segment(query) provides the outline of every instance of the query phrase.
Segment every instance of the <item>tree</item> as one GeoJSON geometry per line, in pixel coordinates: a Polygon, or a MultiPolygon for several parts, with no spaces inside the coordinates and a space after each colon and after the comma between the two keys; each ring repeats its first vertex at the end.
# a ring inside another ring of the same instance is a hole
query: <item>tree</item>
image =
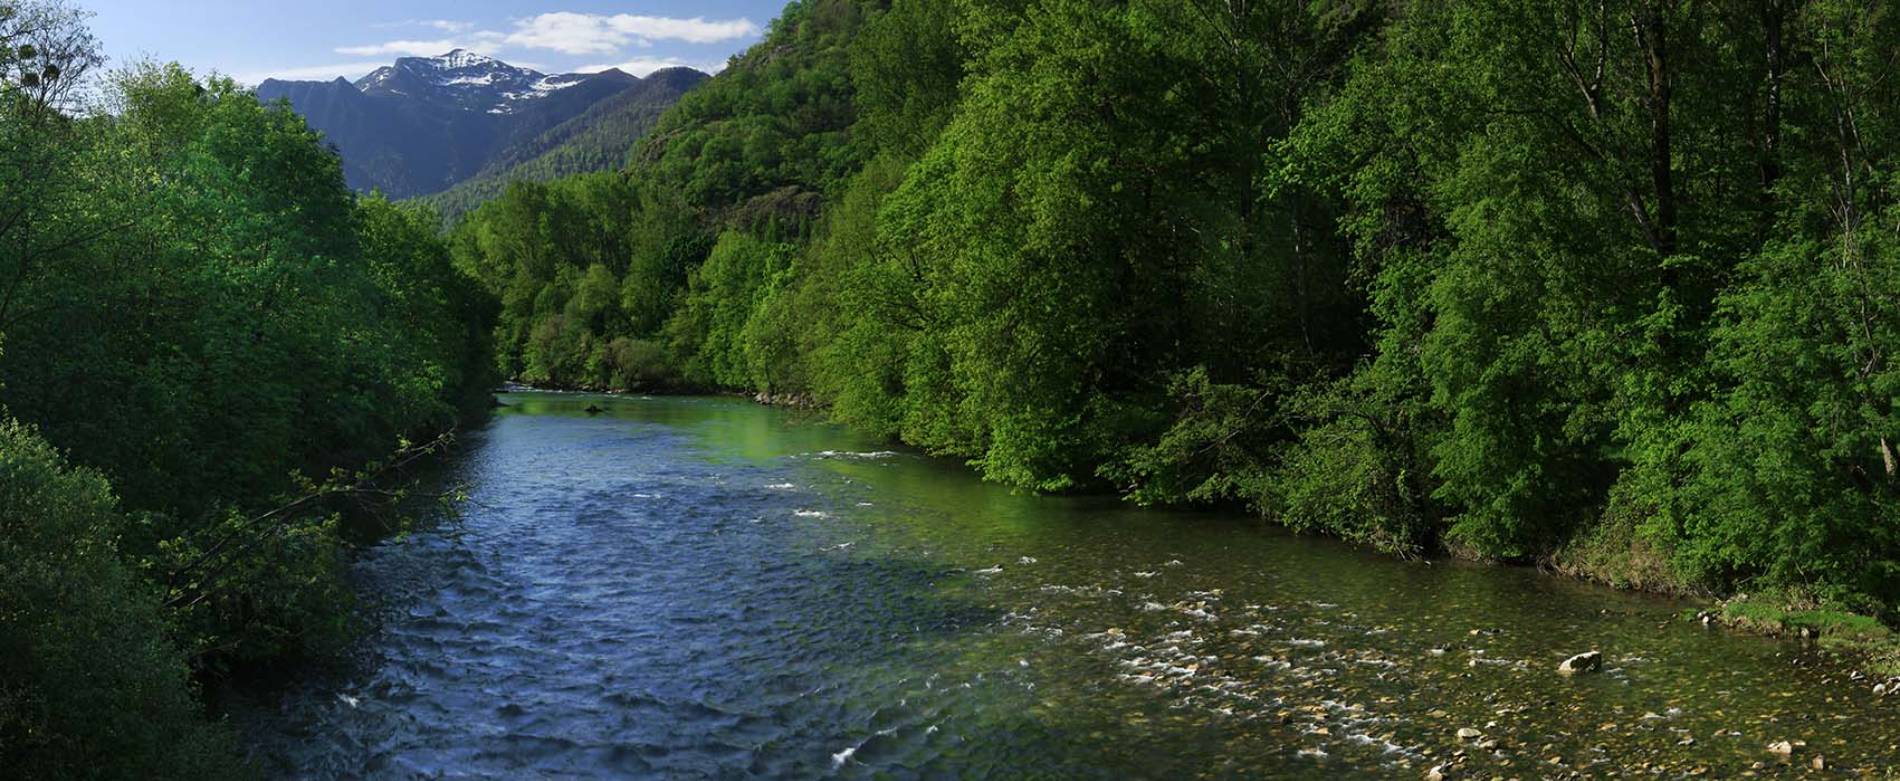
{"type": "Polygon", "coordinates": [[[145,777],[238,778],[232,736],[205,721],[194,699],[184,654],[172,641],[155,589],[121,561],[115,542],[128,527],[105,480],[96,473],[71,467],[31,429],[9,419],[0,423],[0,651],[9,662],[0,669],[0,761],[15,778],[136,778],[145,777]]]}

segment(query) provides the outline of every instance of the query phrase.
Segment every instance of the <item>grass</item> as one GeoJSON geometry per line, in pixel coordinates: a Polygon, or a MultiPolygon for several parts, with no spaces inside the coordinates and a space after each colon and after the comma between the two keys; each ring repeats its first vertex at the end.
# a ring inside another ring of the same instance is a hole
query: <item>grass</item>
{"type": "Polygon", "coordinates": [[[1710,596],[1681,579],[1669,564],[1667,554],[1638,535],[1632,520],[1609,518],[1593,525],[1574,537],[1541,563],[1544,568],[1572,578],[1600,583],[1617,589],[1686,596],[1710,596]]]}
{"type": "Polygon", "coordinates": [[[1824,648],[1860,658],[1860,664],[1867,672],[1881,676],[1900,676],[1900,635],[1877,618],[1814,602],[1798,595],[1772,593],[1738,596],[1720,603],[1714,613],[1716,620],[1737,631],[1773,636],[1795,636],[1813,639],[1824,648]]]}
{"type": "MultiPolygon", "coordinates": [[[[1684,619],[1697,620],[1706,613],[1732,631],[1776,637],[1804,637],[1847,658],[1866,673],[1884,677],[1900,677],[1900,634],[1880,619],[1799,590],[1766,590],[1751,594],[1738,595],[1716,603],[1713,610],[1692,609],[1685,612],[1684,619]]],[[[1542,563],[1545,568],[1567,576],[1601,583],[1615,588],[1671,594],[1705,601],[1715,596],[1682,580],[1668,564],[1668,555],[1645,541],[1628,519],[1607,518],[1573,538],[1542,563]]]]}
{"type": "Polygon", "coordinates": [[[1740,599],[1722,603],[1719,616],[1725,623],[1742,630],[1771,635],[1803,635],[1824,641],[1832,640],[1850,643],[1877,643],[1894,641],[1893,632],[1873,617],[1833,609],[1793,609],[1757,600],[1740,599]]]}

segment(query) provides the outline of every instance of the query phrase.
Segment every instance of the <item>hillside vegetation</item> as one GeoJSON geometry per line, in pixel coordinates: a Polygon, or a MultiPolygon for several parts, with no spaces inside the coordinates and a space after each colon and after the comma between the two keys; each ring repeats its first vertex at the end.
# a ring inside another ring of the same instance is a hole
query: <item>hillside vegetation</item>
{"type": "Polygon", "coordinates": [[[504,373],[533,382],[580,387],[718,387],[817,400],[842,422],[969,461],[991,479],[1034,490],[1116,490],[1144,503],[1242,503],[1277,521],[1410,555],[1446,551],[1505,561],[1545,561],[1615,582],[1711,591],[1770,586],[1885,614],[1900,596],[1899,419],[1900,240],[1892,46],[1900,24],[1886,4],[1520,0],[1257,2],[1198,0],[808,0],[791,4],[766,39],[670,111],[624,173],[513,187],[453,233],[457,261],[503,301],[497,346],[504,373]]]}
{"type": "Polygon", "coordinates": [[[494,378],[487,350],[493,305],[453,267],[435,215],[351,194],[337,159],[297,115],[261,103],[228,80],[202,81],[175,66],[141,65],[103,77],[103,107],[83,102],[76,92],[102,61],[79,13],[59,2],[0,3],[0,659],[0,775],[9,778],[217,778],[244,773],[231,736],[207,718],[193,691],[200,681],[332,654],[346,646],[357,623],[345,574],[343,521],[381,506],[401,484],[367,478],[376,466],[486,410],[494,378]]]}

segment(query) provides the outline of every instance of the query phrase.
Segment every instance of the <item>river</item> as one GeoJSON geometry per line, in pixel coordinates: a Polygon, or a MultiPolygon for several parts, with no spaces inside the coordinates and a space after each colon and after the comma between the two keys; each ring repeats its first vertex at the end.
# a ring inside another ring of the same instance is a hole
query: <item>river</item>
{"type": "Polygon", "coordinates": [[[735,400],[516,393],[453,465],[471,496],[459,517],[369,549],[354,566],[375,628],[348,669],[314,677],[237,716],[261,765],[277,778],[1419,778],[1441,764],[1455,777],[1784,776],[1861,772],[1900,762],[1900,712],[1796,644],[1727,634],[1680,619],[1684,603],[1602,589],[1517,569],[1394,560],[1275,530],[1249,518],[1136,509],[1109,499],[1036,497],[981,483],[961,465],[890,448],[796,413],[735,400]],[[1605,653],[1602,673],[1566,679],[1554,671],[1565,656],[1593,648],[1605,653]],[[1765,750],[1782,740],[1806,742],[1789,762],[1765,750]]]}

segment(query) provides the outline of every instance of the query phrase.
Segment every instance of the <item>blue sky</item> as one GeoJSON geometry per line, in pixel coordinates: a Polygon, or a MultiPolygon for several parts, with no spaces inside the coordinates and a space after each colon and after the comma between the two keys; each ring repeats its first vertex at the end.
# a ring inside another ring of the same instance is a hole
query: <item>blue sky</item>
{"type": "Polygon", "coordinates": [[[143,56],[182,63],[203,75],[214,70],[252,84],[268,77],[316,80],[358,77],[403,55],[429,56],[462,47],[551,73],[619,67],[639,75],[670,65],[687,65],[709,71],[722,67],[727,58],[756,42],[784,5],[784,0],[549,0],[541,3],[518,0],[297,0],[74,0],[93,15],[92,28],[116,64],[143,56]]]}

